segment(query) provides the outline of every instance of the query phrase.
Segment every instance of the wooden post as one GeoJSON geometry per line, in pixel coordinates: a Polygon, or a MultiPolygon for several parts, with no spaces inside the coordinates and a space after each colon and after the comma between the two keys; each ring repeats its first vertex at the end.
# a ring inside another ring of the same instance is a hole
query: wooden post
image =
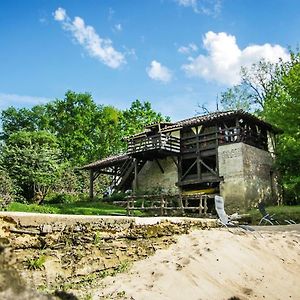
{"type": "Polygon", "coordinates": [[[164,199],[162,194],[160,197],[160,215],[163,216],[164,212],[164,199]]]}
{"type": "Polygon", "coordinates": [[[203,212],[203,207],[204,209],[203,204],[203,197],[201,194],[199,197],[199,215],[201,216],[203,212]]]}
{"type": "Polygon", "coordinates": [[[90,185],[89,194],[89,198],[92,199],[94,198],[94,172],[91,168],[90,170],[90,185]]]}
{"type": "Polygon", "coordinates": [[[196,143],[196,148],[197,170],[197,178],[200,179],[201,179],[202,176],[201,171],[200,154],[200,142],[199,135],[200,133],[198,125],[196,128],[196,137],[195,135],[196,143]]]}
{"type": "Polygon", "coordinates": [[[208,195],[205,195],[204,202],[204,213],[205,217],[207,214],[208,206],[207,205],[207,201],[209,197],[208,195]]]}
{"type": "Polygon", "coordinates": [[[180,192],[179,195],[179,199],[178,197],[180,210],[182,214],[183,215],[184,215],[184,211],[182,198],[182,194],[180,192]]]}
{"type": "Polygon", "coordinates": [[[134,175],[133,190],[133,191],[134,196],[137,192],[138,188],[138,162],[136,158],[134,158],[134,175]]]}

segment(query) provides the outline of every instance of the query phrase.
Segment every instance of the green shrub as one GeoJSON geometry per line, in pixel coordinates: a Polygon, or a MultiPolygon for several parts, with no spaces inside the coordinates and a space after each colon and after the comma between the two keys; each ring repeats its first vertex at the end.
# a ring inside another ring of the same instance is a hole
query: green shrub
{"type": "Polygon", "coordinates": [[[116,192],[118,193],[113,193],[110,197],[106,198],[105,199],[106,202],[121,201],[126,201],[126,196],[128,196],[128,194],[126,193],[120,192],[116,192]]]}
{"type": "Polygon", "coordinates": [[[75,203],[73,202],[79,201],[79,197],[76,195],[69,194],[65,193],[60,193],[62,194],[52,194],[48,196],[45,202],[46,202],[49,204],[66,204],[75,203]]]}
{"type": "Polygon", "coordinates": [[[12,180],[9,175],[5,170],[1,169],[0,170],[0,207],[1,207],[5,208],[8,204],[14,200],[16,192],[16,188],[12,180]]]}

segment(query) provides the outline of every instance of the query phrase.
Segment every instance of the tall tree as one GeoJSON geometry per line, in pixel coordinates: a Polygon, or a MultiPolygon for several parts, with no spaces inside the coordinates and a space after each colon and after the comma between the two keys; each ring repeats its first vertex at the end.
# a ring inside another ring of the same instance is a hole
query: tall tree
{"type": "Polygon", "coordinates": [[[222,109],[227,110],[242,109],[246,111],[250,111],[251,109],[253,98],[253,94],[247,85],[243,84],[241,84],[228,89],[225,92],[221,93],[220,103],[222,108],[222,109]]]}
{"type": "Polygon", "coordinates": [[[155,112],[151,107],[151,103],[147,101],[143,102],[139,100],[132,101],[132,103],[130,108],[123,111],[121,123],[123,135],[125,136],[129,136],[143,130],[145,126],[155,122],[170,121],[170,117],[165,117],[160,113],[155,112]]]}
{"type": "Polygon", "coordinates": [[[273,124],[283,129],[284,133],[278,138],[277,157],[277,163],[283,177],[283,184],[285,189],[287,201],[293,203],[300,203],[300,176],[299,172],[300,168],[300,53],[295,53],[291,52],[291,60],[281,65],[281,68],[276,77],[273,78],[271,82],[273,89],[266,93],[264,100],[265,104],[263,114],[264,118],[273,124]]]}
{"type": "Polygon", "coordinates": [[[78,165],[94,159],[100,158],[109,154],[110,150],[107,144],[111,138],[112,143],[117,139],[113,136],[119,134],[116,128],[120,114],[118,110],[112,107],[99,106],[95,104],[90,94],[81,94],[68,91],[63,100],[57,100],[48,104],[47,107],[50,117],[50,129],[57,137],[64,155],[67,160],[71,161],[74,165],[78,165]]]}
{"type": "Polygon", "coordinates": [[[2,165],[9,173],[21,190],[21,194],[27,199],[35,198],[37,202],[42,201],[51,187],[55,182],[58,177],[60,170],[60,152],[58,143],[55,137],[51,134],[46,132],[40,131],[34,132],[20,131],[10,135],[2,151],[2,165]]]}
{"type": "Polygon", "coordinates": [[[275,92],[274,80],[282,73],[282,68],[285,64],[281,61],[276,64],[271,63],[264,60],[262,60],[257,63],[253,63],[251,67],[241,67],[241,83],[232,87],[227,89],[227,91],[221,93],[221,98],[220,102],[223,109],[243,109],[247,111],[254,111],[257,113],[263,111],[265,104],[267,94],[268,95],[274,94],[275,92]]]}
{"type": "Polygon", "coordinates": [[[65,95],[65,99],[58,99],[47,104],[35,106],[31,109],[18,109],[11,107],[2,112],[2,139],[7,140],[10,135],[19,131],[36,131],[43,130],[52,133],[56,136],[65,160],[70,161],[73,166],[82,164],[92,160],[101,158],[110,154],[120,152],[124,146],[121,141],[119,123],[122,113],[114,107],[98,105],[94,102],[90,94],[75,93],[69,90],[65,95]]]}

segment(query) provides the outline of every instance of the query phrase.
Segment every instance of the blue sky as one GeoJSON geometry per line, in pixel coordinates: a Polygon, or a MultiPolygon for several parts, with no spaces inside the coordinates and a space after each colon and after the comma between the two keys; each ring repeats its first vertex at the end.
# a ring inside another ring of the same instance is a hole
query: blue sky
{"type": "Polygon", "coordinates": [[[12,0],[0,2],[0,109],[4,109],[11,105],[18,107],[27,107],[57,98],[63,98],[65,92],[69,89],[79,92],[90,92],[97,103],[113,105],[122,109],[130,106],[131,102],[136,99],[151,101],[154,108],[176,120],[195,115],[198,104],[203,104],[214,110],[217,95],[228,87],[239,82],[239,70],[242,65],[248,66],[262,58],[275,62],[280,58],[288,59],[288,47],[294,48],[299,44],[300,30],[300,2],[296,0],[163,0],[72,0],[68,1],[44,0],[12,0]]]}

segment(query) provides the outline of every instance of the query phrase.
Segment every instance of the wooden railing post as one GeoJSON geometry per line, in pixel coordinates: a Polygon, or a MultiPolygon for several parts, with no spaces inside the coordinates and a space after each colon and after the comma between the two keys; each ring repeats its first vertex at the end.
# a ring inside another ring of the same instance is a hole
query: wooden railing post
{"type": "Polygon", "coordinates": [[[94,172],[91,168],[90,173],[90,183],[89,194],[89,198],[92,199],[94,198],[94,172]]]}

